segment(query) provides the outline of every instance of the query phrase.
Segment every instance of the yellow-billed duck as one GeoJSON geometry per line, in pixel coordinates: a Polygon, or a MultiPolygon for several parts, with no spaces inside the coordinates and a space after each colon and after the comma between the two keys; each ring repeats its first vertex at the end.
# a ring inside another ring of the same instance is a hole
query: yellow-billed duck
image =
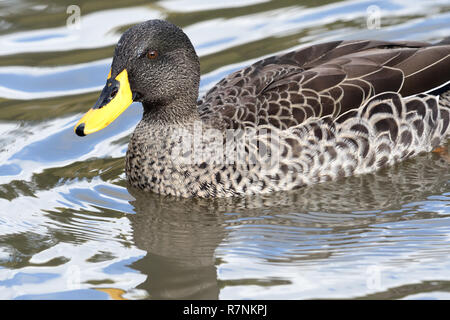
{"type": "Polygon", "coordinates": [[[125,170],[130,185],[144,190],[183,197],[217,197],[254,194],[293,189],[356,174],[365,174],[407,159],[422,152],[428,152],[447,141],[450,131],[450,40],[436,44],[408,41],[336,41],[314,45],[290,52],[266,58],[227,76],[214,86],[199,101],[200,64],[195,49],[186,34],[176,26],[163,20],[150,20],[132,27],[124,33],[117,44],[107,82],[96,104],[74,127],[79,137],[95,132],[107,126],[134,101],[141,102],[144,109],[143,116],[131,138],[126,156],[125,170]]]}

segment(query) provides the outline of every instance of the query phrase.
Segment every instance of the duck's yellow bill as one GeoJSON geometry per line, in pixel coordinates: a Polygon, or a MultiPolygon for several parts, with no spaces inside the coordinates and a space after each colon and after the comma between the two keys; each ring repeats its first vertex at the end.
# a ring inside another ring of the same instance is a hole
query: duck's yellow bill
{"type": "Polygon", "coordinates": [[[91,133],[98,131],[104,128],[114,121],[120,114],[126,110],[129,105],[133,102],[132,94],[128,78],[127,70],[125,69],[117,75],[115,79],[111,79],[111,72],[109,73],[107,83],[103,89],[96,103],[79,121],[74,128],[75,133],[80,136],[84,136],[91,133]]]}

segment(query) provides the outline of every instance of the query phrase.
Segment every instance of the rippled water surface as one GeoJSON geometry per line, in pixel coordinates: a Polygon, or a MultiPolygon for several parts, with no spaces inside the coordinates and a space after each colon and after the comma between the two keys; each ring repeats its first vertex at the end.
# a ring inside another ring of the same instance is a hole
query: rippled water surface
{"type": "Polygon", "coordinates": [[[124,158],[129,137],[142,112],[141,104],[135,103],[115,122],[105,130],[83,138],[74,135],[72,128],[81,115],[94,104],[108,72],[114,46],[123,31],[133,24],[153,18],[167,19],[182,27],[191,39],[201,59],[202,71],[201,93],[225,75],[264,56],[319,42],[342,39],[371,39],[437,41],[450,34],[450,1],[325,1],[255,0],[74,1],[4,0],[0,2],[0,299],[303,299],[320,298],[449,299],[450,295],[450,178],[448,155],[426,154],[377,173],[267,196],[219,200],[177,199],[138,192],[127,187],[124,171],[124,158]],[[81,25],[73,25],[66,8],[75,3],[81,8],[81,25]],[[379,10],[380,28],[374,28],[374,8],[379,10]]]}

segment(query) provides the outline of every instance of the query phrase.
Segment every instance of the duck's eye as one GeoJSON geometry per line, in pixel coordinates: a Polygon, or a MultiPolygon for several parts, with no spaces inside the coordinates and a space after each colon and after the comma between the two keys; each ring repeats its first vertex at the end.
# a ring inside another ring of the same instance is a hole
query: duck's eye
{"type": "Polygon", "coordinates": [[[155,50],[149,50],[147,54],[147,57],[150,59],[154,59],[158,57],[158,52],[155,50]]]}

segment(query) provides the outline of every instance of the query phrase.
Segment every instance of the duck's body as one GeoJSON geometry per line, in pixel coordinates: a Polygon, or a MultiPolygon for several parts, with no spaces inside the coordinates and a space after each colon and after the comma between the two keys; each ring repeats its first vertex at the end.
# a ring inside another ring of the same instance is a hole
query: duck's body
{"type": "Polygon", "coordinates": [[[185,197],[195,196],[210,197],[241,195],[287,190],[355,174],[368,173],[411,157],[421,152],[428,152],[444,142],[450,133],[450,45],[444,43],[436,45],[418,42],[340,41],[316,45],[259,61],[230,75],[218,83],[196,105],[199,77],[199,62],[194,49],[182,31],[169,23],[160,21],[149,21],[128,30],[119,43],[112,69],[113,78],[124,69],[128,70],[132,93],[137,92],[144,107],[144,116],[132,136],[126,158],[126,174],[131,185],[149,191],[185,197]],[[149,75],[141,69],[136,69],[133,61],[122,57],[124,48],[136,47],[136,32],[149,31],[152,40],[160,47],[162,34],[167,40],[176,35],[180,40],[160,50],[161,64],[149,75]],[[151,77],[151,93],[145,98],[139,77],[151,77]],[[164,62],[179,69],[172,73],[177,82],[166,76],[164,62]]]}

